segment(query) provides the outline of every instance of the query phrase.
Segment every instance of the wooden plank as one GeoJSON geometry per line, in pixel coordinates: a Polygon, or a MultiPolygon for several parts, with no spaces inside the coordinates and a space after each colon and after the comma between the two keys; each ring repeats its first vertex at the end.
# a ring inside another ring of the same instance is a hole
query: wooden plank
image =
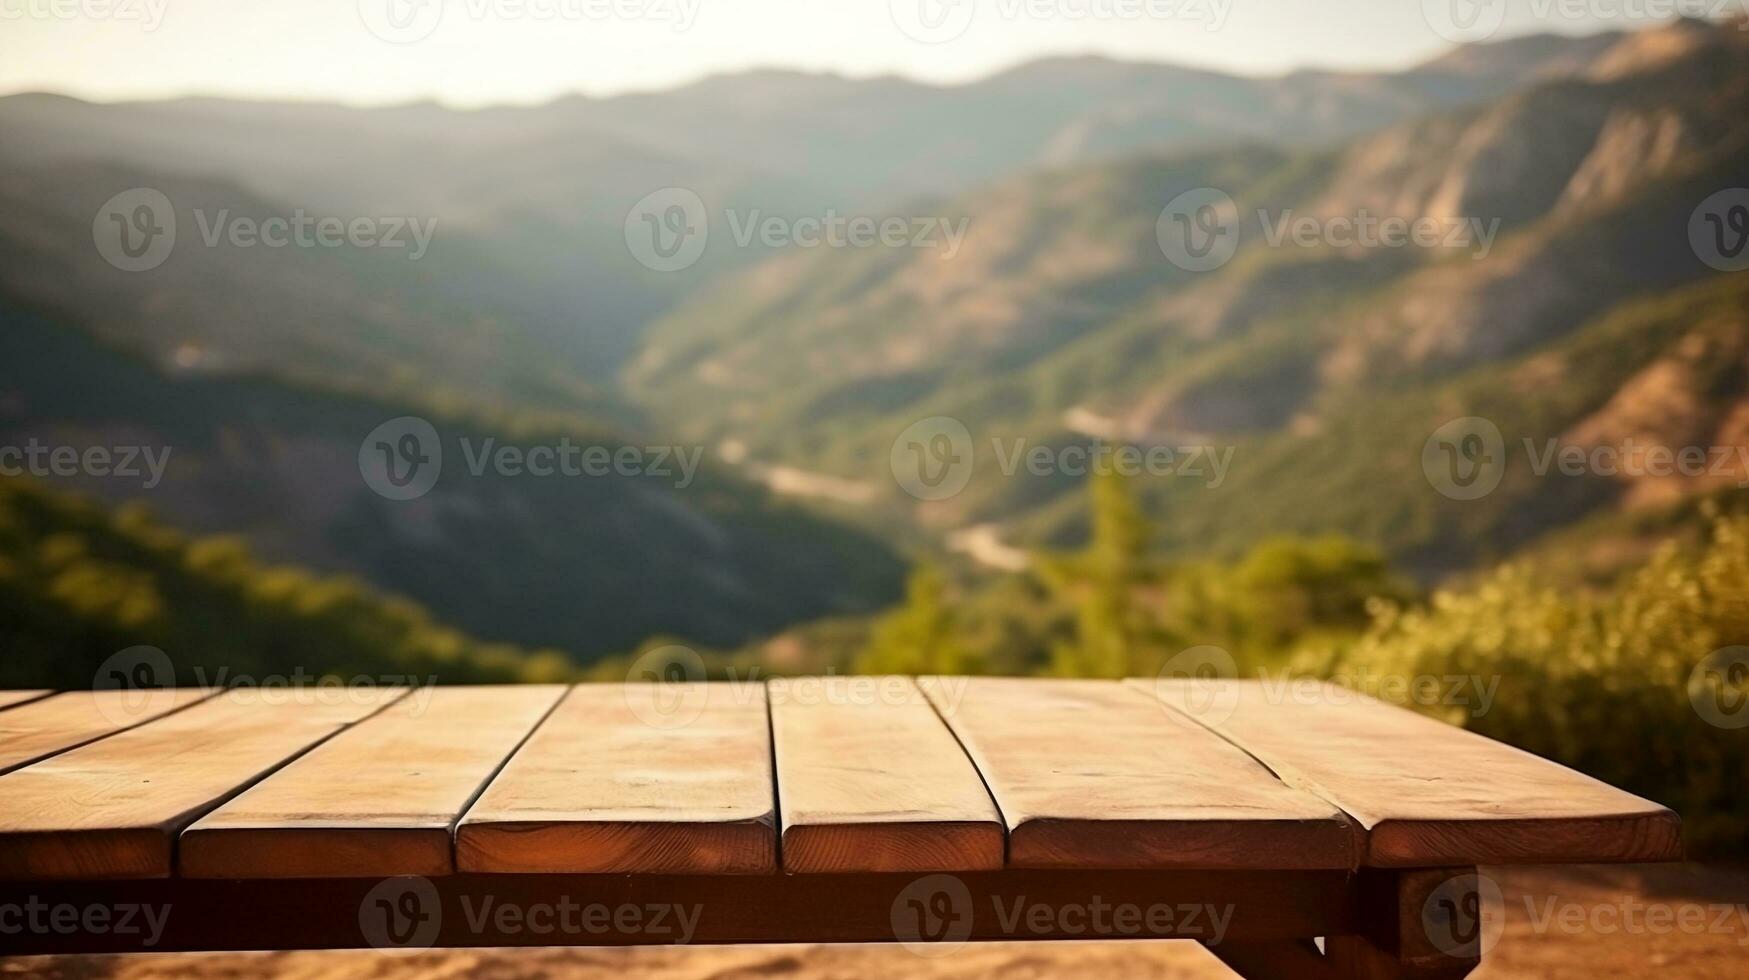
{"type": "Polygon", "coordinates": [[[974,766],[912,679],[904,677],[830,677],[772,681],[768,684],[782,820],[782,859],[785,870],[795,872],[908,872],[992,870],[1004,866],[1005,833],[999,814],[974,766]]]}
{"type": "Polygon", "coordinates": [[[336,736],[195,823],[181,835],[179,867],[184,877],[241,878],[438,876],[454,873],[452,832],[461,814],[565,692],[564,686],[429,688],[417,691],[380,714],[336,736]]]}
{"type": "Polygon", "coordinates": [[[1193,715],[1195,705],[1220,704],[1223,710],[1203,713],[1209,726],[1251,753],[1290,784],[1316,794],[1345,810],[1369,831],[1364,863],[1380,867],[1420,867],[1482,864],[1669,861],[1681,858],[1679,818],[1666,808],[1519,749],[1330,684],[1267,685],[1256,681],[1136,681],[1134,685],[1193,715]]]}
{"type": "Polygon", "coordinates": [[[47,697],[55,692],[48,690],[17,690],[15,691],[0,691],[0,710],[3,710],[47,697]]]}
{"type": "Polygon", "coordinates": [[[212,689],[181,688],[144,691],[112,690],[71,692],[15,706],[0,714],[0,773],[7,772],[188,707],[217,693],[212,689]]]}
{"type": "Polygon", "coordinates": [[[229,692],[178,712],[0,777],[0,880],[152,878],[171,874],[174,837],[188,823],[323,739],[407,693],[402,689],[381,688],[368,690],[305,689],[274,692],[229,692]]]}
{"type": "Polygon", "coordinates": [[[1207,870],[1351,868],[1358,847],[1354,825],[1329,803],[1286,786],[1254,760],[1211,732],[1117,681],[1046,681],[992,678],[924,678],[921,685],[967,749],[990,788],[1009,828],[1009,866],[1047,868],[1155,868],[1207,870]]]}
{"type": "Polygon", "coordinates": [[[776,816],[766,701],[763,686],[695,683],[581,684],[567,697],[486,790],[457,827],[457,868],[463,872],[674,873],[703,874],[767,873],[777,868],[776,816]]]}

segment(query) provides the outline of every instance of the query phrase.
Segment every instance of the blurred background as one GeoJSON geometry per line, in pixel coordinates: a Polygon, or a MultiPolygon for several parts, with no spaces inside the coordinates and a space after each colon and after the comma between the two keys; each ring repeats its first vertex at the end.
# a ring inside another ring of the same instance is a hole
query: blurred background
{"type": "MultiPolygon", "coordinates": [[[[844,672],[1323,676],[1553,758],[1679,810],[1694,857],[1736,863],[1749,851],[1749,23],[1741,4],[1191,0],[882,0],[837,4],[700,0],[326,0],[307,2],[5,0],[0,23],[0,688],[85,687],[118,650],[162,649],[182,684],[229,676],[416,677],[456,683],[844,672]]],[[[1749,893],[1717,868],[1659,888],[1749,893]]],[[[1177,966],[1117,960],[1114,975],[1172,975],[1177,966]]],[[[806,956],[792,972],[870,969],[806,956]]]]}

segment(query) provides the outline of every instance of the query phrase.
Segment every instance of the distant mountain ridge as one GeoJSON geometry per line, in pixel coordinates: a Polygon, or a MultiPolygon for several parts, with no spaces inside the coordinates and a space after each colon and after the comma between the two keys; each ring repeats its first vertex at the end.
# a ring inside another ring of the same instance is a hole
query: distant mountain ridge
{"type": "MultiPolygon", "coordinates": [[[[0,312],[8,355],[0,367],[0,437],[46,433],[74,445],[143,438],[176,446],[185,467],[153,500],[166,519],[193,533],[242,535],[267,560],[359,575],[484,639],[598,656],[663,634],[727,646],[823,615],[872,609],[896,594],[896,545],[927,529],[992,520],[1019,544],[1069,541],[1080,532],[1077,482],[979,480],[945,508],[916,508],[893,487],[886,454],[904,423],[936,413],[964,418],[980,436],[1023,434],[1054,446],[1086,441],[1091,430],[1144,441],[1182,434],[1239,443],[1257,464],[1235,471],[1233,497],[1184,497],[1180,486],[1150,492],[1182,547],[1227,547],[1305,516],[1274,496],[1301,440],[1337,460],[1328,432],[1369,433],[1367,416],[1408,387],[1417,398],[1467,371],[1491,371],[1592,327],[1645,290],[1690,300],[1709,274],[1663,249],[1675,205],[1741,169],[1742,50],[1712,29],[1683,24],[1656,35],[1523,38],[1460,51],[1399,74],[1301,72],[1272,80],[1101,59],[1044,60],[962,87],[751,72],[659,93],[462,112],[427,104],[371,109],[199,99],[100,105],[49,95],[0,97],[0,312]],[[1461,265],[1397,251],[1243,249],[1223,271],[1198,277],[1163,263],[1154,224],[1165,199],[1205,185],[1226,189],[1243,209],[1479,211],[1502,218],[1497,255],[1461,265]],[[377,421],[409,413],[508,445],[569,436],[612,446],[676,443],[708,451],[697,487],[447,478],[426,500],[399,507],[372,495],[357,477],[357,443],[377,421]],[[715,236],[698,266],[666,276],[637,264],[623,227],[634,201],[669,185],[694,189],[712,212],[970,216],[972,235],[953,262],[900,249],[783,251],[715,236]],[[423,258],[366,248],[260,250],[202,238],[218,215],[261,222],[292,214],[432,220],[438,230],[423,258]],[[109,196],[138,186],[162,190],[178,212],[179,245],[161,266],[140,274],[113,269],[93,248],[92,219],[109,196]],[[745,478],[765,473],[837,488],[880,534],[792,506],[745,478]]],[[[1405,495],[1356,513],[1353,483],[1372,472],[1355,462],[1331,468],[1331,522],[1419,560],[1466,525],[1405,495]]],[[[1520,527],[1496,515],[1449,551],[1458,565],[1520,527]]],[[[1579,432],[1624,432],[1635,413],[1620,407],[1579,432]]],[[[115,505],[131,495],[72,482],[115,505]]]]}
{"type": "MultiPolygon", "coordinates": [[[[1465,372],[1494,370],[1576,333],[1624,305],[1718,277],[1689,249],[1689,214],[1713,192],[1749,183],[1749,41],[1734,26],[1681,22],[1599,46],[1489,103],[1420,116],[1324,151],[1255,146],[1133,159],[1017,177],[940,205],[972,220],[966,246],[951,263],[931,254],[789,252],[723,281],[654,325],[627,381],[668,424],[702,439],[733,437],[757,457],[887,486],[895,503],[909,504],[883,475],[891,442],[911,422],[936,415],[962,419],[979,439],[1022,436],[1053,446],[1099,436],[1172,446],[1187,438],[1236,445],[1260,467],[1290,464],[1295,446],[1342,419],[1351,436],[1366,429],[1364,405],[1408,391],[1428,391],[1465,372]],[[1431,223],[1474,221],[1497,234],[1486,249],[1269,246],[1262,217],[1347,218],[1365,214],[1431,223]],[[1193,273],[1167,262],[1156,240],[1155,216],[1179,194],[1205,186],[1229,193],[1242,222],[1237,256],[1216,272],[1193,273]]],[[[1337,525],[1406,554],[1455,556],[1503,546],[1501,539],[1449,540],[1423,480],[1393,484],[1391,507],[1404,500],[1402,521],[1390,528],[1336,500],[1279,511],[1261,501],[1280,485],[1269,480],[1216,494],[1155,487],[1162,513],[1196,514],[1203,544],[1243,545],[1248,538],[1343,513],[1337,525]]],[[[1021,541],[1064,541],[1078,533],[1076,481],[1003,479],[983,470],[964,495],[916,513],[949,526],[1004,520],[1021,541]]],[[[1439,419],[1389,433],[1414,443],[1388,450],[1412,459],[1439,419]]],[[[1489,47],[1454,59],[1486,72],[1489,47]]],[[[1327,464],[1362,479],[1372,461],[1327,464]]],[[[1730,406],[1741,395],[1729,386],[1710,396],[1730,406]]]]}

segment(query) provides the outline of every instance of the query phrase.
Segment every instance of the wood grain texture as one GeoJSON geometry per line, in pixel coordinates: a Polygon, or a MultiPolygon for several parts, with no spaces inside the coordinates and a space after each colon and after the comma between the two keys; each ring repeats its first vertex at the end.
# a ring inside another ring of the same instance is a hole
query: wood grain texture
{"type": "Polygon", "coordinates": [[[1257,762],[1216,735],[1117,681],[1051,681],[993,678],[923,678],[920,683],[964,745],[989,786],[1009,828],[1009,865],[1018,868],[1150,868],[1211,870],[1351,868],[1357,855],[1357,831],[1330,803],[1284,785],[1257,762]]]}
{"type": "Polygon", "coordinates": [[[2,710],[50,696],[55,692],[48,690],[18,690],[16,691],[0,691],[0,710],[2,710]]]}
{"type": "Polygon", "coordinates": [[[180,838],[179,870],[183,876],[217,878],[280,878],[436,876],[454,873],[452,833],[461,814],[566,691],[563,686],[424,688],[333,738],[193,824],[180,838]]]}
{"type": "Polygon", "coordinates": [[[183,710],[0,777],[0,880],[150,878],[170,875],[175,836],[188,823],[313,745],[407,693],[402,689],[228,692],[183,710]]]}
{"type": "Polygon", "coordinates": [[[994,870],[1004,866],[1005,832],[999,814],[973,764],[912,679],[902,677],[829,677],[771,681],[768,685],[782,821],[782,861],[786,872],[910,872],[994,870]]]}
{"type": "Polygon", "coordinates": [[[769,873],[777,869],[776,819],[768,718],[764,687],[747,683],[582,684],[573,690],[495,779],[459,824],[456,841],[458,870],[465,872],[675,873],[692,874],[769,873]]]}
{"type": "Polygon", "coordinates": [[[217,693],[211,689],[182,688],[145,691],[108,690],[71,692],[21,704],[0,713],[0,773],[4,773],[188,707],[217,693]]]}
{"type": "Polygon", "coordinates": [[[1254,681],[1133,681],[1134,686],[1181,710],[1201,717],[1211,728],[1245,748],[1289,783],[1339,805],[1369,831],[1364,862],[1376,867],[1418,867],[1484,864],[1643,862],[1678,860],[1681,855],[1679,818],[1668,809],[1519,749],[1338,687],[1320,684],[1268,685],[1254,681]]]}

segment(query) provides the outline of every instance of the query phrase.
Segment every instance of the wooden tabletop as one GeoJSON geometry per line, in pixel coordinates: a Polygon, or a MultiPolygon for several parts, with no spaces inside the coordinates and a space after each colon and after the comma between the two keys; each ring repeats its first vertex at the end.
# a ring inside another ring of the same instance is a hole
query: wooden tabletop
{"type": "Polygon", "coordinates": [[[1522,863],[1660,861],[1680,858],[1679,820],[1666,809],[1516,749],[1334,687],[1282,688],[1262,683],[835,677],[698,684],[150,692],[121,702],[99,693],[0,692],[0,880],[353,878],[468,873],[794,874],[1035,869],[1217,871],[1310,871],[1522,863]]]}

